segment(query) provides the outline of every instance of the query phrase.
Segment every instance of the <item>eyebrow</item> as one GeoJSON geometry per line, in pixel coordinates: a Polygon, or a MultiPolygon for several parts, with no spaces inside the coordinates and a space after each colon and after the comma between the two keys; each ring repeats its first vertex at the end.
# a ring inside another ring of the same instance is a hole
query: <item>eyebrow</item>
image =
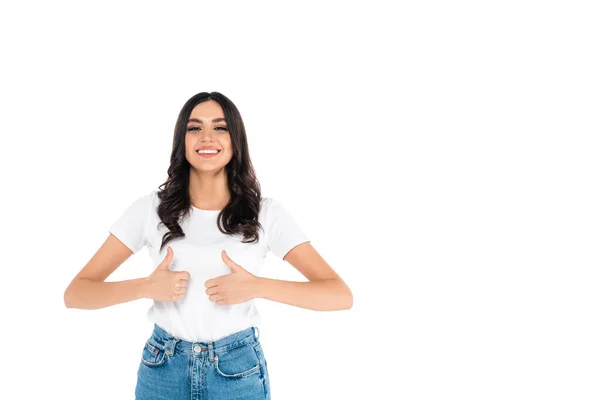
{"type": "MultiPolygon", "coordinates": [[[[190,118],[188,121],[188,123],[192,122],[201,123],[201,124],[204,123],[200,120],[196,118],[190,118]]],[[[214,123],[224,121],[225,121],[225,118],[216,118],[211,121],[214,123]]]]}

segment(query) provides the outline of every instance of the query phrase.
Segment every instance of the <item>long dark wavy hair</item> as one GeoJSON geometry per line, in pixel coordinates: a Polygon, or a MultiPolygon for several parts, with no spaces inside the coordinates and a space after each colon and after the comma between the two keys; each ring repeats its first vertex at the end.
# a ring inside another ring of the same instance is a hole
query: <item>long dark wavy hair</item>
{"type": "Polygon", "coordinates": [[[180,218],[190,216],[192,204],[189,195],[189,179],[191,166],[185,156],[185,139],[189,117],[194,107],[204,101],[213,100],[219,103],[222,108],[231,139],[233,156],[229,163],[225,166],[230,194],[230,199],[226,207],[219,212],[217,222],[218,229],[224,234],[233,235],[243,235],[243,243],[257,242],[259,238],[258,230],[263,228],[258,220],[261,204],[261,190],[249,154],[246,132],[241,116],[237,108],[230,99],[218,92],[202,92],[193,96],[185,103],[180,112],[174,130],[173,143],[167,180],[159,186],[158,196],[160,200],[157,212],[162,224],[170,230],[163,237],[160,249],[161,251],[170,240],[186,236],[179,224],[180,218]]]}

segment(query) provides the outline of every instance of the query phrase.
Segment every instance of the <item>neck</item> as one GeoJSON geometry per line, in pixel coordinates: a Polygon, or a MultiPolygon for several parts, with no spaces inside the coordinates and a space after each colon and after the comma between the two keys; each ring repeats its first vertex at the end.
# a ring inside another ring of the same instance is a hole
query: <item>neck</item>
{"type": "Polygon", "coordinates": [[[189,194],[192,205],[198,208],[208,210],[221,210],[229,203],[230,196],[225,169],[221,169],[218,173],[208,172],[200,172],[191,168],[189,182],[189,194]]]}

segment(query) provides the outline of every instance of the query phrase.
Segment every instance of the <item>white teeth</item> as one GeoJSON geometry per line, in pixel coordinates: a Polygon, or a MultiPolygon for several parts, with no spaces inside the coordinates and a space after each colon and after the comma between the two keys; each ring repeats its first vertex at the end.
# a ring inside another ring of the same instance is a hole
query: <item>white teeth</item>
{"type": "Polygon", "coordinates": [[[206,154],[214,154],[218,153],[218,150],[198,150],[197,153],[206,154]]]}

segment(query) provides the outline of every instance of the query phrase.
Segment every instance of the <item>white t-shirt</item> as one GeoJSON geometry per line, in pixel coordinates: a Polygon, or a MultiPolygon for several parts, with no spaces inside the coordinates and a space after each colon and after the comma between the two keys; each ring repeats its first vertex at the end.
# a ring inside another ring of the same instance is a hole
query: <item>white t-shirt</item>
{"type": "Polygon", "coordinates": [[[135,253],[146,246],[153,263],[152,272],[167,255],[167,247],[171,246],[174,253],[170,267],[171,271],[187,271],[191,274],[186,292],[182,299],[172,302],[154,301],[147,313],[147,318],[181,339],[192,341],[214,341],[252,326],[259,326],[261,321],[254,299],[243,303],[225,305],[212,303],[206,293],[205,281],[232,272],[222,259],[220,251],[225,250],[231,259],[252,274],[257,276],[269,250],[281,260],[289,250],[302,243],[310,241],[303,230],[281,203],[269,197],[262,197],[259,220],[264,230],[258,229],[259,239],[257,243],[242,243],[243,235],[230,236],[220,232],[217,225],[218,210],[204,210],[193,207],[189,217],[180,219],[180,224],[186,237],[170,240],[159,254],[159,250],[163,235],[169,231],[162,224],[157,228],[160,220],[156,211],[160,201],[156,190],[136,199],[110,227],[109,231],[135,253]]]}

